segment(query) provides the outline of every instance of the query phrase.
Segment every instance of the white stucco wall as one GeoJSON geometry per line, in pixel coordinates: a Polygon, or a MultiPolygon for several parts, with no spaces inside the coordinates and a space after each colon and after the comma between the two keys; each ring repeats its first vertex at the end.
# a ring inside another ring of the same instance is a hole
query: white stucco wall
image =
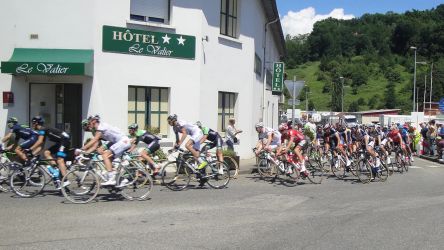
{"type": "MultiPolygon", "coordinates": [[[[29,77],[0,74],[0,92],[13,90],[16,102],[13,107],[3,108],[0,117],[0,134],[4,134],[6,117],[17,116],[24,124],[28,122],[28,82],[74,82],[83,84],[83,115],[100,113],[104,120],[126,131],[127,117],[128,85],[166,87],[170,88],[170,113],[176,113],[182,119],[192,122],[200,120],[212,128],[217,128],[218,91],[234,92],[238,94],[236,108],[237,126],[245,131],[240,138],[242,143],[237,149],[243,159],[252,156],[251,149],[254,145],[257,137],[254,126],[262,117],[261,105],[262,101],[263,76],[259,78],[254,72],[254,57],[256,52],[263,62],[278,61],[279,55],[270,29],[267,35],[266,61],[263,57],[264,33],[265,16],[260,2],[255,0],[239,0],[239,27],[240,34],[238,39],[227,38],[219,34],[219,24],[220,2],[201,0],[186,1],[172,0],[171,23],[166,27],[151,27],[127,22],[129,18],[130,0],[58,0],[56,6],[54,0],[27,1],[23,0],[8,1],[0,0],[0,34],[11,34],[0,39],[0,60],[5,61],[11,57],[14,48],[49,48],[94,49],[94,77],[49,76],[29,77]],[[106,25],[189,35],[196,37],[196,56],[195,60],[175,59],[102,52],[102,25],[106,25]],[[30,33],[39,35],[39,40],[29,40],[30,33]],[[208,41],[201,40],[208,35],[208,41]]],[[[278,98],[266,91],[266,125],[277,128],[278,115],[278,98]]],[[[272,69],[272,64],[267,62],[266,67],[272,69]]]]}

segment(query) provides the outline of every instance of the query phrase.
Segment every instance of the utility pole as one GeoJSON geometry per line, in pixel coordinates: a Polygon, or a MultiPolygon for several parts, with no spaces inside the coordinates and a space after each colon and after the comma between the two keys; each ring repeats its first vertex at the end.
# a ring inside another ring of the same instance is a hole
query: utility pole
{"type": "Polygon", "coordinates": [[[416,64],[417,48],[412,46],[412,47],[409,48],[414,50],[414,78],[413,95],[413,110],[411,111],[415,112],[415,106],[416,90],[416,64]]]}
{"type": "Polygon", "coordinates": [[[424,78],[425,78],[424,85],[424,90],[423,105],[423,112],[425,112],[426,100],[426,89],[427,79],[427,75],[425,75],[424,78]]]}
{"type": "Polygon", "coordinates": [[[293,95],[292,112],[292,126],[294,126],[295,120],[295,110],[296,94],[296,90],[295,86],[296,82],[296,76],[295,74],[293,81],[293,95]]]}
{"type": "Polygon", "coordinates": [[[429,110],[431,110],[432,106],[432,93],[433,87],[432,89],[433,79],[433,73],[432,75],[433,69],[433,62],[431,63],[430,78],[430,93],[429,106],[429,110]]]}

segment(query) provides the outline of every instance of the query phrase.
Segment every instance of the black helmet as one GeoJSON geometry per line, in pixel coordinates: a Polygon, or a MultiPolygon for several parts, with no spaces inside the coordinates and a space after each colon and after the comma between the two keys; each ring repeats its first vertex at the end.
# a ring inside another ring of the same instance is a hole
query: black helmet
{"type": "Polygon", "coordinates": [[[43,125],[45,121],[43,117],[39,116],[34,116],[31,121],[33,124],[43,125]]]}
{"type": "Polygon", "coordinates": [[[8,118],[7,122],[7,126],[10,128],[11,128],[16,124],[18,123],[18,119],[15,117],[12,117],[8,118]]]}
{"type": "Polygon", "coordinates": [[[177,115],[176,114],[172,114],[168,116],[167,120],[170,121],[177,121],[177,115]]]}
{"type": "Polygon", "coordinates": [[[138,128],[138,124],[134,123],[130,125],[129,124],[128,129],[132,129],[137,130],[138,128]]]}

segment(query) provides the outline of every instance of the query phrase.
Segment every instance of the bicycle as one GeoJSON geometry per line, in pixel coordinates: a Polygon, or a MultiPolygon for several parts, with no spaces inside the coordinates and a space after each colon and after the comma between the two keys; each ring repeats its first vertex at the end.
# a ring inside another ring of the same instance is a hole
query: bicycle
{"type": "Polygon", "coordinates": [[[10,175],[9,182],[11,190],[16,194],[21,197],[25,198],[29,198],[34,197],[42,192],[47,184],[48,184],[52,181],[53,185],[57,188],[61,185],[59,180],[50,172],[46,166],[51,164],[49,163],[54,160],[40,159],[40,156],[34,156],[30,153],[27,153],[29,159],[30,157],[29,163],[25,166],[19,163],[15,163],[13,171],[10,175]],[[47,182],[46,180],[46,176],[50,176],[51,180],[47,182]]]}
{"type": "Polygon", "coordinates": [[[281,183],[286,186],[295,186],[299,184],[299,180],[302,176],[302,179],[308,179],[311,183],[316,184],[321,184],[324,174],[324,169],[322,165],[314,164],[313,165],[307,161],[305,161],[306,173],[301,173],[301,168],[300,163],[296,163],[296,156],[291,152],[281,154],[280,159],[281,159],[277,165],[276,178],[280,179],[281,183]]]}
{"type": "MultiPolygon", "coordinates": [[[[230,180],[230,172],[226,164],[212,159],[208,156],[207,165],[204,169],[197,170],[197,164],[192,154],[181,149],[169,150],[170,155],[171,154],[178,151],[178,155],[175,161],[170,161],[161,169],[160,174],[162,178],[162,185],[173,191],[179,191],[187,189],[190,185],[192,177],[199,181],[201,186],[206,183],[211,187],[215,189],[221,189],[226,187],[230,180]]],[[[205,155],[201,155],[201,157],[205,157],[205,155]]]]}
{"type": "Polygon", "coordinates": [[[110,193],[115,194],[120,193],[126,200],[137,200],[142,201],[148,199],[153,187],[153,181],[150,175],[141,162],[130,157],[128,153],[124,153],[122,157],[113,161],[113,165],[117,172],[116,179],[116,185],[112,186],[107,186],[101,187],[101,183],[106,181],[105,173],[107,172],[103,162],[97,154],[80,155],[76,157],[76,163],[71,166],[71,170],[62,178],[62,183],[69,181],[71,184],[62,188],[62,193],[67,200],[73,203],[80,204],[85,204],[95,199],[102,188],[106,188],[110,193]]]}
{"type": "Polygon", "coordinates": [[[11,151],[2,149],[1,145],[0,148],[0,192],[9,192],[10,190],[9,180],[11,172],[11,169],[15,169],[15,163],[16,153],[11,151]]]}
{"type": "Polygon", "coordinates": [[[408,165],[406,162],[405,155],[404,157],[404,152],[401,147],[402,146],[397,145],[394,147],[395,157],[395,163],[398,170],[401,174],[405,172],[408,172],[408,165]]]}

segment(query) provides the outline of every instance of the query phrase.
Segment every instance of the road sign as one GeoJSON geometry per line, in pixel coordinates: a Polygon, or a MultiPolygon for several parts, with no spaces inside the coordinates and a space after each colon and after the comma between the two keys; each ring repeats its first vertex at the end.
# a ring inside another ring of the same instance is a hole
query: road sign
{"type": "MultiPolygon", "coordinates": [[[[295,100],[294,106],[295,105],[300,105],[300,100],[296,99],[295,100]]],[[[289,99],[288,101],[288,105],[293,105],[293,99],[289,99]]]]}
{"type": "Polygon", "coordinates": [[[440,113],[444,113],[444,98],[442,98],[439,102],[439,110],[442,112],[440,113]]]}
{"type": "Polygon", "coordinates": [[[289,92],[289,93],[293,98],[293,93],[295,93],[295,97],[298,97],[303,88],[305,84],[305,81],[295,81],[295,82],[291,80],[285,80],[284,83],[289,92]],[[295,90],[292,89],[295,88],[295,90]]]}
{"type": "Polygon", "coordinates": [[[275,92],[282,92],[283,90],[284,72],[284,63],[282,62],[275,62],[274,65],[273,72],[272,91],[275,92]]]}

